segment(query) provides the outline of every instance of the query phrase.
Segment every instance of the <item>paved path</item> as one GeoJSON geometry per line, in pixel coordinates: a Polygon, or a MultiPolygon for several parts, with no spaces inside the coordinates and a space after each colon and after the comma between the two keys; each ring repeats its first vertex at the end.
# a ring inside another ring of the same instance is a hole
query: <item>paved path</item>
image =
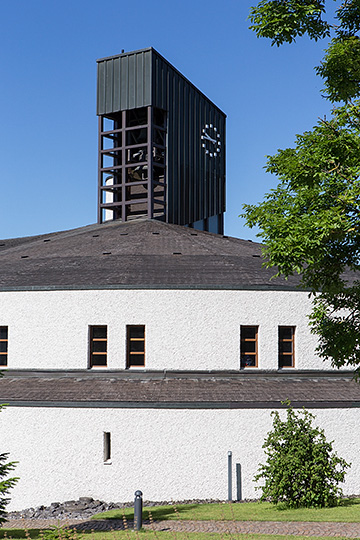
{"type": "Polygon", "coordinates": [[[195,532],[208,532],[254,534],[269,534],[290,535],[342,537],[353,538],[360,537],[360,523],[335,523],[299,522],[280,522],[232,521],[170,521],[161,521],[149,526],[150,529],[195,532]]]}
{"type": "MultiPolygon", "coordinates": [[[[144,521],[144,529],[161,531],[225,533],[260,534],[270,534],[306,536],[312,536],[317,537],[321,536],[355,538],[360,540],[360,523],[321,522],[270,522],[248,521],[201,521],[179,520],[167,520],[151,523],[144,521]]],[[[80,531],[85,530],[103,531],[108,530],[123,530],[124,526],[121,520],[48,520],[26,519],[28,520],[10,520],[4,524],[4,528],[46,529],[52,526],[67,526],[75,528],[80,531]]],[[[134,525],[129,521],[127,526],[131,529],[134,525]]]]}

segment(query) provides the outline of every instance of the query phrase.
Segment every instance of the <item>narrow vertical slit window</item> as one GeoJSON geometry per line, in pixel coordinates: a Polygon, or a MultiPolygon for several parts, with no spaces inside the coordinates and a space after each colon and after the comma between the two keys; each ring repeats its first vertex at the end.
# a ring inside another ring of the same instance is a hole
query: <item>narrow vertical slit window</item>
{"type": "Polygon", "coordinates": [[[250,367],[258,367],[258,326],[241,326],[241,368],[250,367]]]}
{"type": "Polygon", "coordinates": [[[8,364],[8,327],[6,326],[0,326],[0,366],[7,366],[8,364]]]}
{"type": "Polygon", "coordinates": [[[111,433],[109,432],[104,432],[103,435],[103,448],[104,462],[108,462],[111,461],[111,433]]]}
{"type": "Polygon", "coordinates": [[[145,325],[127,325],[127,361],[126,368],[137,367],[145,367],[145,325]]]}
{"type": "Polygon", "coordinates": [[[294,341],[295,327],[291,326],[286,327],[284,326],[279,326],[278,332],[278,336],[279,344],[278,342],[279,360],[279,368],[294,367],[295,363],[294,352],[294,341]]]}
{"type": "Polygon", "coordinates": [[[107,326],[90,326],[90,356],[89,367],[107,367],[107,326]]]}

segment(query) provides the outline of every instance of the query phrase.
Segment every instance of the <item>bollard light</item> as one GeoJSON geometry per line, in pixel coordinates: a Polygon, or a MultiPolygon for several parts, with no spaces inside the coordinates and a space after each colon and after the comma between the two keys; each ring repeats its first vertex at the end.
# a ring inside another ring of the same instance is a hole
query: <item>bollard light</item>
{"type": "Polygon", "coordinates": [[[142,505],[143,507],[142,492],[138,489],[135,493],[134,508],[134,528],[139,531],[142,527],[142,505]]]}

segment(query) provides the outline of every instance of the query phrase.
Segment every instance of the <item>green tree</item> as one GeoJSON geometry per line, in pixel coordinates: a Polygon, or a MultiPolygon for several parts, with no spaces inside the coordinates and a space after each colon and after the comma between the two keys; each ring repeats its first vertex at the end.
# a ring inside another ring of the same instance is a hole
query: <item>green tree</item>
{"type": "Polygon", "coordinates": [[[272,412],[273,418],[273,429],[269,432],[263,445],[267,459],[266,464],[259,466],[258,473],[255,477],[254,481],[264,480],[265,484],[256,488],[262,490],[261,500],[270,500],[273,504],[284,503],[290,508],[303,507],[322,507],[335,505],[342,492],[338,484],[344,481],[346,470],[350,466],[344,459],[339,457],[333,452],[332,443],[327,441],[323,430],[313,425],[314,416],[304,409],[296,413],[287,401],[288,406],[286,420],[282,421],[278,412],[272,412]]]}
{"type": "Polygon", "coordinates": [[[329,45],[321,65],[316,68],[317,73],[324,79],[325,87],[325,93],[331,102],[345,101],[360,95],[360,40],[358,34],[360,27],[360,0],[346,0],[338,3],[339,7],[336,9],[334,25],[323,19],[326,12],[324,0],[261,0],[256,6],[251,8],[249,18],[252,23],[250,29],[255,31],[258,37],[264,37],[272,39],[272,45],[280,46],[284,43],[292,43],[299,37],[305,34],[315,41],[325,38],[331,38],[329,45]]]}
{"type": "Polygon", "coordinates": [[[266,170],[279,178],[278,187],[265,196],[264,201],[256,205],[244,205],[244,216],[249,227],[257,225],[265,246],[266,266],[276,266],[279,273],[287,277],[295,273],[300,274],[302,286],[313,294],[314,305],[310,320],[312,331],[319,336],[318,352],[322,358],[330,358],[335,367],[348,366],[355,367],[360,374],[360,283],[357,273],[360,268],[360,99],[360,41],[357,34],[360,28],[360,0],[346,0],[339,5],[335,15],[336,26],[322,19],[325,13],[325,2],[318,0],[262,0],[250,13],[251,27],[259,37],[268,37],[278,46],[306,33],[312,39],[321,39],[333,35],[322,62],[315,70],[324,80],[326,97],[333,102],[344,102],[333,109],[332,118],[320,120],[312,130],[296,136],[296,147],[280,150],[273,156],[268,156],[266,170]]]}
{"type": "MultiPolygon", "coordinates": [[[[9,474],[16,466],[16,462],[7,462],[8,456],[7,452],[0,454],[0,524],[6,521],[6,513],[5,509],[10,500],[7,496],[11,488],[15,485],[18,480],[17,477],[10,478],[6,478],[9,474]]],[[[0,405],[0,411],[4,408],[0,405]]]]}

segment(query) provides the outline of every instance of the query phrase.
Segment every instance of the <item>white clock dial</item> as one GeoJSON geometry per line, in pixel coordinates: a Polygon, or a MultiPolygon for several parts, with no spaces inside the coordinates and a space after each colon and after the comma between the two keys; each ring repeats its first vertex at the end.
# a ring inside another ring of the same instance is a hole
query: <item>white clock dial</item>
{"type": "Polygon", "coordinates": [[[217,128],[212,124],[206,124],[202,130],[201,139],[201,145],[204,150],[205,154],[211,158],[215,158],[220,155],[221,149],[221,137],[219,133],[217,128]]]}

